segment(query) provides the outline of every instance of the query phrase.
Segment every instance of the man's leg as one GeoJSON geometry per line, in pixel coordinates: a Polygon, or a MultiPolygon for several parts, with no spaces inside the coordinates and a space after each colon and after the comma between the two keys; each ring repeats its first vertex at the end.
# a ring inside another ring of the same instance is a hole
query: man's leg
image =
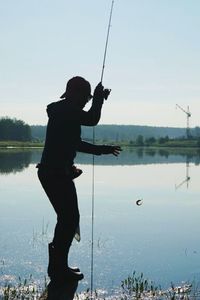
{"type": "Polygon", "coordinates": [[[77,198],[76,190],[73,181],[69,178],[60,174],[48,174],[43,171],[38,171],[39,178],[46,193],[50,201],[54,208],[57,215],[57,223],[55,229],[53,241],[50,245],[51,245],[50,257],[48,271],[50,277],[55,279],[59,279],[61,277],[72,277],[72,279],[81,280],[83,277],[82,273],[75,273],[71,269],[67,268],[68,260],[68,255],[71,244],[77,227],[79,223],[79,214],[77,198]]]}

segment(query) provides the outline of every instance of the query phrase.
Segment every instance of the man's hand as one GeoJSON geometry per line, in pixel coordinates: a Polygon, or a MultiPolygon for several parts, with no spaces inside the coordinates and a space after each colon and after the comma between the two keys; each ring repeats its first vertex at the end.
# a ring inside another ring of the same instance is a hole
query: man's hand
{"type": "Polygon", "coordinates": [[[122,150],[120,146],[111,146],[112,148],[112,154],[116,156],[118,156],[122,150]]]}
{"type": "Polygon", "coordinates": [[[114,156],[118,156],[122,150],[120,146],[108,146],[104,145],[106,146],[101,146],[102,148],[102,154],[113,154],[114,156]]]}
{"type": "Polygon", "coordinates": [[[99,101],[103,103],[104,97],[104,88],[101,82],[96,86],[96,87],[94,91],[94,95],[93,96],[94,100],[95,100],[99,101]]]}
{"type": "Polygon", "coordinates": [[[104,87],[101,82],[96,86],[96,87],[94,91],[94,93],[93,97],[96,101],[96,99],[103,102],[104,98],[106,101],[111,91],[111,89],[104,89],[104,87]]]}

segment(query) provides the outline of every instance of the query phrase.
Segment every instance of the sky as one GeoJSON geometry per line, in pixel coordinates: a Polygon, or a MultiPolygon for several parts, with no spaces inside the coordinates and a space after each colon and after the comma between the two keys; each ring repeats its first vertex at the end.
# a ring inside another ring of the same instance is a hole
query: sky
{"type": "MultiPolygon", "coordinates": [[[[114,5],[103,82],[104,86],[112,89],[110,97],[104,104],[100,124],[123,124],[180,127],[186,127],[186,114],[175,105],[179,104],[185,111],[189,105],[191,114],[190,127],[200,126],[199,114],[200,110],[200,40],[199,36],[200,26],[200,0],[115,0],[114,5]]],[[[60,95],[64,92],[67,81],[72,77],[78,75],[86,78],[94,89],[101,77],[104,50],[111,4],[111,0],[0,0],[0,108],[0,116],[8,116],[23,120],[30,125],[35,124],[45,125],[47,121],[46,107],[49,103],[59,100],[60,95]]]]}

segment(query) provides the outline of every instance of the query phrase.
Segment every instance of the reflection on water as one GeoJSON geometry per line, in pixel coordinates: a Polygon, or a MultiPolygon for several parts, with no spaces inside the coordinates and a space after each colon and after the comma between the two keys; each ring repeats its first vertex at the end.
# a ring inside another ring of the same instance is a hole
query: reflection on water
{"type": "Polygon", "coordinates": [[[17,172],[22,171],[29,166],[29,165],[31,161],[31,151],[13,150],[0,150],[0,173],[4,174],[12,172],[17,172]]]}
{"type": "Polygon", "coordinates": [[[14,149],[0,149],[0,173],[3,174],[7,174],[13,172],[13,173],[20,172],[27,168],[30,164],[40,160],[41,153],[40,149],[31,150],[33,149],[16,149],[12,148],[14,149]]]}
{"type": "MultiPolygon", "coordinates": [[[[95,157],[95,214],[94,257],[94,287],[111,291],[134,271],[141,272],[158,284],[168,287],[171,281],[178,284],[182,281],[196,279],[199,283],[200,273],[200,241],[199,236],[200,220],[199,216],[200,202],[200,188],[199,184],[200,170],[200,155],[194,152],[177,152],[154,149],[132,149],[132,151],[123,151],[119,158],[108,156],[95,157]],[[136,205],[137,199],[142,199],[142,206],[136,205]]],[[[35,166],[40,160],[41,150],[15,150],[0,150],[0,285],[4,284],[7,277],[15,278],[19,276],[28,278],[31,274],[36,278],[42,281],[46,274],[47,256],[47,244],[52,238],[56,217],[50,204],[37,179],[35,166]]],[[[80,290],[86,290],[89,286],[90,278],[91,246],[91,188],[92,160],[91,156],[78,154],[76,164],[82,164],[83,174],[75,180],[78,192],[81,217],[81,242],[73,244],[70,259],[72,265],[79,265],[85,276],[85,280],[80,283],[80,290]]]]}
{"type": "Polygon", "coordinates": [[[184,180],[183,180],[179,183],[175,185],[175,188],[178,189],[185,184],[186,184],[187,188],[189,187],[189,182],[191,178],[189,175],[189,166],[190,168],[188,157],[186,160],[186,175],[184,180]]]}
{"type": "MultiPolygon", "coordinates": [[[[134,148],[126,150],[122,151],[118,158],[111,155],[103,156],[95,156],[95,165],[128,165],[147,164],[170,163],[180,163],[185,162],[189,165],[190,162],[199,165],[200,161],[200,152],[195,150],[193,151],[185,149],[173,150],[162,149],[140,148],[134,148]]],[[[14,173],[23,171],[26,168],[31,164],[36,164],[40,161],[42,150],[40,149],[0,149],[0,173],[4,174],[13,172],[14,173]]],[[[76,163],[85,164],[92,164],[92,156],[88,154],[78,153],[76,159],[76,163]]]]}

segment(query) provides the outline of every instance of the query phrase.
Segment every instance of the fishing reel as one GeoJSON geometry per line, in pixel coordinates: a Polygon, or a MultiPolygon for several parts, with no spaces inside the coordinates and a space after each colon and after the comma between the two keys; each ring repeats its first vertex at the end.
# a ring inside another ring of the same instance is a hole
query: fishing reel
{"type": "Polygon", "coordinates": [[[109,94],[110,96],[111,89],[104,89],[103,92],[105,101],[106,99],[107,101],[109,94]]]}

